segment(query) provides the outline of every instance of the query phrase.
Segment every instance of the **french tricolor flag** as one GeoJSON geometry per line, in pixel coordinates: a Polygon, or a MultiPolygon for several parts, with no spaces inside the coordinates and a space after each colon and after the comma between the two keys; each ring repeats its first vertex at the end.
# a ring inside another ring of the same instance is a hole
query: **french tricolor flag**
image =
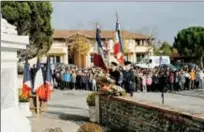
{"type": "Polygon", "coordinates": [[[50,57],[47,57],[46,71],[45,82],[46,96],[46,100],[50,99],[51,92],[53,91],[53,85],[52,72],[50,62],[50,57]]]}
{"type": "Polygon", "coordinates": [[[114,52],[114,56],[120,64],[124,64],[124,60],[123,51],[122,42],[120,32],[120,24],[119,23],[117,13],[116,15],[117,19],[116,23],[115,36],[114,52]]]}
{"type": "Polygon", "coordinates": [[[23,83],[22,92],[22,96],[26,97],[24,98],[29,98],[31,90],[32,90],[31,77],[29,66],[28,61],[28,60],[26,57],[24,68],[23,83]]]}
{"type": "Polygon", "coordinates": [[[94,56],[94,65],[100,67],[106,72],[108,72],[108,67],[107,62],[105,57],[104,52],[102,45],[101,38],[101,31],[98,26],[97,24],[96,33],[96,39],[98,46],[98,53],[95,53],[94,56]]]}
{"type": "Polygon", "coordinates": [[[44,85],[43,75],[40,62],[39,58],[38,57],[36,67],[37,71],[35,76],[34,85],[33,92],[35,92],[39,97],[39,98],[43,100],[47,98],[46,97],[44,85]]]}

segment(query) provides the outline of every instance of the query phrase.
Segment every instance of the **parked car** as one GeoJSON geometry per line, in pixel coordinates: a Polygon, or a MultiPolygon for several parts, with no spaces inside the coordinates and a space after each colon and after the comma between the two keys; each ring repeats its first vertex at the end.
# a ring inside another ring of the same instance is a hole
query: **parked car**
{"type": "Polygon", "coordinates": [[[170,64],[163,64],[159,66],[163,68],[168,68],[174,71],[178,70],[174,65],[170,64]]]}
{"type": "Polygon", "coordinates": [[[187,63],[185,64],[189,67],[187,68],[198,68],[198,65],[194,63],[187,63]]]}

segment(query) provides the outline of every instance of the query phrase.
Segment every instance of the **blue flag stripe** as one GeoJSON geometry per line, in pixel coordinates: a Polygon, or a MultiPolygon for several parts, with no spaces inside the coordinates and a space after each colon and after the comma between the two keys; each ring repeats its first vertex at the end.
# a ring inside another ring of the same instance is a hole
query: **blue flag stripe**
{"type": "Polygon", "coordinates": [[[37,61],[36,69],[39,70],[41,67],[40,61],[38,56],[37,61]]]}
{"type": "Polygon", "coordinates": [[[26,57],[24,68],[24,72],[23,83],[27,81],[31,81],[31,76],[29,66],[28,60],[26,57]]]}
{"type": "Polygon", "coordinates": [[[47,61],[46,70],[46,77],[45,82],[50,82],[51,84],[52,79],[52,75],[51,71],[52,73],[51,68],[50,61],[50,57],[47,57],[47,61]]]}

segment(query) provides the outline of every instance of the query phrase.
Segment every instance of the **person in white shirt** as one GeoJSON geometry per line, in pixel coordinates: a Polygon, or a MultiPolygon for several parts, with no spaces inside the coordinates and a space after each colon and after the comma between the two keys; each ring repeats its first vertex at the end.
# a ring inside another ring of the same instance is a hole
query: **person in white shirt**
{"type": "Polygon", "coordinates": [[[204,86],[204,74],[202,70],[200,70],[199,75],[199,87],[201,90],[204,86]]]}

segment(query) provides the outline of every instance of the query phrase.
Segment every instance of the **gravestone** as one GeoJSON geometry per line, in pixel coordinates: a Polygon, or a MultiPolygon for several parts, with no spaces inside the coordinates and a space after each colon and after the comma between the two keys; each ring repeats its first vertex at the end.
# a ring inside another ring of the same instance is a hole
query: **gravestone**
{"type": "Polygon", "coordinates": [[[27,44],[29,44],[29,37],[27,36],[18,36],[17,34],[16,27],[9,24],[6,20],[1,17],[1,132],[31,132],[31,125],[29,119],[28,119],[24,116],[23,116],[19,110],[18,92],[17,73],[17,59],[18,61],[17,54],[17,50],[20,49],[25,49],[27,44]]]}

